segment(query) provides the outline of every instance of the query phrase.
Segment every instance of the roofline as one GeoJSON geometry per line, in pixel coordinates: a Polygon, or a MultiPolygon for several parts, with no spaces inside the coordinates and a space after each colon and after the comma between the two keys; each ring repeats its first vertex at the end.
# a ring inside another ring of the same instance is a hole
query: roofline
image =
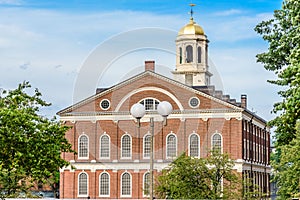
{"type": "Polygon", "coordinates": [[[72,105],[64,109],[57,112],[57,115],[61,115],[72,110],[73,108],[77,108],[80,106],[95,100],[95,99],[126,85],[131,83],[147,75],[151,75],[162,80],[164,80],[168,82],[176,85],[182,88],[186,89],[199,95],[215,101],[231,108],[236,110],[243,111],[244,109],[230,103],[226,102],[225,101],[212,96],[205,93],[197,90],[191,87],[162,75],[149,70],[138,74],[117,84],[114,85],[106,90],[103,91],[97,94],[95,94],[72,105]]]}

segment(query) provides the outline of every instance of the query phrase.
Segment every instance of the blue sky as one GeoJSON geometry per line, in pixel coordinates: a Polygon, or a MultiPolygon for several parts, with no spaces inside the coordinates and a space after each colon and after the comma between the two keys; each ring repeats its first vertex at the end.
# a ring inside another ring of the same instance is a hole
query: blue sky
{"type": "MultiPolygon", "coordinates": [[[[39,88],[45,99],[53,104],[49,109],[43,111],[45,115],[52,116],[58,111],[74,103],[74,93],[79,76],[91,54],[110,42],[118,48],[122,45],[132,45],[132,43],[116,44],[116,39],[131,31],[137,34],[141,30],[151,27],[163,30],[169,37],[163,39],[175,45],[176,32],[189,21],[189,6],[190,0],[121,0],[111,1],[89,0],[54,0],[50,1],[30,0],[0,0],[0,88],[10,89],[16,88],[18,83],[27,80],[35,87],[39,88]]],[[[267,83],[267,79],[275,78],[273,74],[265,70],[262,65],[256,62],[255,55],[266,50],[268,46],[253,30],[256,24],[271,17],[275,9],[281,9],[281,0],[195,0],[192,2],[198,5],[194,9],[194,20],[202,26],[210,42],[209,47],[209,56],[217,78],[215,81],[221,82],[219,88],[238,100],[241,94],[248,94],[248,108],[268,120],[274,118],[270,113],[272,106],[279,98],[276,92],[280,89],[267,83]]],[[[175,53],[149,48],[136,50],[131,50],[119,55],[109,52],[116,57],[110,62],[109,66],[93,86],[83,95],[91,95],[96,87],[110,86],[140,71],[144,60],[152,59],[163,68],[173,70],[175,65],[175,53]]],[[[150,36],[149,40],[157,40],[150,36]]]]}

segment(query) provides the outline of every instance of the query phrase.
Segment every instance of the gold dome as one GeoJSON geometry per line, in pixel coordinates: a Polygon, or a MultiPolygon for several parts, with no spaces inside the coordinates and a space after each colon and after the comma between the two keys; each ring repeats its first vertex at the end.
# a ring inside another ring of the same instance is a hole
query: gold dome
{"type": "Polygon", "coordinates": [[[201,26],[200,26],[193,21],[193,18],[190,18],[190,20],[188,24],[181,28],[179,32],[178,31],[178,35],[194,34],[195,35],[204,35],[204,31],[201,26]]]}

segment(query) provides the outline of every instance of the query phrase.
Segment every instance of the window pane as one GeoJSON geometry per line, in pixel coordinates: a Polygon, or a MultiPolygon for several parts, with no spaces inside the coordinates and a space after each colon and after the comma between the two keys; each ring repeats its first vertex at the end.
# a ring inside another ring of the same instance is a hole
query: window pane
{"type": "Polygon", "coordinates": [[[167,139],[167,157],[175,157],[176,155],[177,148],[176,145],[176,137],[173,135],[169,135],[167,139]]]}
{"type": "Polygon", "coordinates": [[[100,176],[100,195],[109,195],[109,175],[106,173],[102,173],[100,176]]]}
{"type": "Polygon", "coordinates": [[[198,47],[198,63],[201,63],[201,55],[202,57],[201,53],[202,55],[201,51],[201,47],[198,47]]]}
{"type": "Polygon", "coordinates": [[[199,157],[199,137],[195,134],[194,134],[190,136],[190,156],[195,157],[199,157]]]}
{"type": "Polygon", "coordinates": [[[124,135],[126,136],[123,136],[122,141],[122,154],[121,156],[126,158],[130,158],[131,156],[131,141],[129,136],[128,135],[124,135]]]}
{"type": "Polygon", "coordinates": [[[152,99],[146,99],[145,102],[145,110],[154,110],[154,100],[152,99]]]}
{"type": "Polygon", "coordinates": [[[186,48],[186,63],[190,63],[193,62],[193,49],[191,45],[188,45],[186,48]]]}
{"type": "Polygon", "coordinates": [[[152,136],[148,135],[144,137],[144,157],[146,158],[150,157],[150,149],[151,141],[151,137],[152,136]]]}
{"type": "Polygon", "coordinates": [[[89,194],[87,193],[88,185],[88,179],[87,174],[83,173],[82,172],[79,176],[79,195],[85,195],[89,194]]]}
{"type": "Polygon", "coordinates": [[[222,143],[221,136],[220,134],[215,134],[213,137],[212,143],[212,147],[214,151],[221,151],[221,147],[222,143]]]}
{"type": "Polygon", "coordinates": [[[81,136],[79,140],[79,157],[88,157],[88,138],[85,136],[81,136]]]}
{"type": "Polygon", "coordinates": [[[100,157],[105,158],[109,158],[110,154],[109,143],[110,143],[109,138],[107,135],[105,135],[101,137],[100,146],[100,157]]]}
{"type": "Polygon", "coordinates": [[[143,189],[145,197],[146,196],[150,194],[149,192],[150,188],[150,174],[148,171],[144,176],[144,188],[143,189]]]}
{"type": "Polygon", "coordinates": [[[121,181],[122,185],[122,195],[131,195],[131,178],[129,174],[128,173],[124,173],[122,176],[122,181],[121,179],[122,183],[121,181]]]}

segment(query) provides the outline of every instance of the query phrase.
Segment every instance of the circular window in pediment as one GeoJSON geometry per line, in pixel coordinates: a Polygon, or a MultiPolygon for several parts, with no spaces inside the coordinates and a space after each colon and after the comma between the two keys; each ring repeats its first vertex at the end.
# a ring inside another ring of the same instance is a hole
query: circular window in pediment
{"type": "Polygon", "coordinates": [[[110,101],[107,99],[103,99],[102,101],[101,99],[100,105],[101,109],[106,110],[108,110],[110,107],[110,101]]]}
{"type": "Polygon", "coordinates": [[[189,102],[189,106],[192,108],[198,108],[200,104],[200,102],[199,98],[195,97],[191,97],[193,98],[190,98],[189,102]]]}

